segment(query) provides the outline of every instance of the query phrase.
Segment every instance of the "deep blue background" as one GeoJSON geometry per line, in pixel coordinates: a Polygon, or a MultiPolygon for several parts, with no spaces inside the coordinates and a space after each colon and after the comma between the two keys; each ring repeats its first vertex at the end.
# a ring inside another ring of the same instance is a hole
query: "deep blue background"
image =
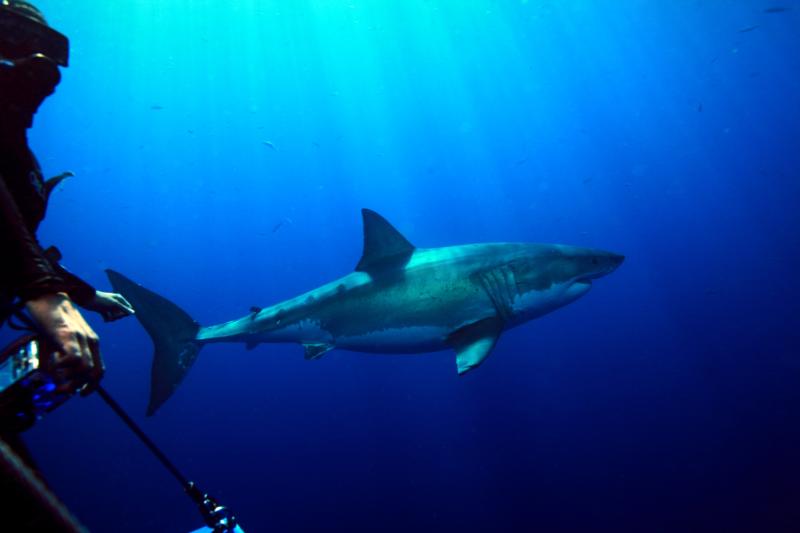
{"type": "MultiPolygon", "coordinates": [[[[204,325],[240,316],[252,305],[268,305],[350,272],[361,253],[360,207],[376,208],[420,247],[489,241],[559,242],[624,252],[628,261],[579,302],[504,335],[491,358],[479,370],[459,379],[451,352],[412,357],[333,352],[316,362],[304,362],[299,346],[208,346],[177,393],[154,418],[143,418],[149,384],[150,342],[135,319],[107,325],[94,318],[108,369],[105,385],[187,473],[237,511],[247,531],[800,531],[800,278],[797,273],[800,244],[800,6],[796,2],[507,0],[87,1],[39,1],[51,23],[72,39],[72,62],[59,89],[38,114],[30,139],[47,173],[76,172],[54,196],[40,240],[59,244],[71,269],[105,289],[104,268],[112,267],[179,303],[204,325]],[[765,14],[775,4],[789,10],[765,14]]],[[[200,525],[194,511],[173,481],[96,396],[71,402],[29,431],[29,444],[55,489],[93,531],[178,533],[200,525]]]]}

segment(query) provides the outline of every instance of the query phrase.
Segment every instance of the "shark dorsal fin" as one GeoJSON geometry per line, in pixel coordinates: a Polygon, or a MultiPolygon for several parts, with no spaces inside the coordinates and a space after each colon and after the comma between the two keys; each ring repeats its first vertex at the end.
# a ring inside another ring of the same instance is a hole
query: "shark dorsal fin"
{"type": "Polygon", "coordinates": [[[356,268],[357,271],[368,272],[384,268],[402,266],[406,263],[416,248],[396,229],[384,218],[374,211],[367,209],[362,209],[364,240],[364,246],[362,256],[356,268]]]}

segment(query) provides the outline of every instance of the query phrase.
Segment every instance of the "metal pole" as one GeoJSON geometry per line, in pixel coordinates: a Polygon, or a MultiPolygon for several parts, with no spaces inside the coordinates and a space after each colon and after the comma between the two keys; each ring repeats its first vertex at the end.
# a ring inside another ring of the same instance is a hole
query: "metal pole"
{"type": "Polygon", "coordinates": [[[192,484],[154,443],[139,427],[122,408],[108,393],[102,386],[97,386],[96,391],[109,406],[136,435],[178,481],[187,492],[192,484]]]}

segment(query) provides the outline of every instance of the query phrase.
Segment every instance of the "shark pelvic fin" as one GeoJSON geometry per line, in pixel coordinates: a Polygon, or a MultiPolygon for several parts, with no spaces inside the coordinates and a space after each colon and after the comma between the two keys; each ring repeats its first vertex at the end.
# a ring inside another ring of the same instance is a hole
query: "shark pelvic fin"
{"type": "Polygon", "coordinates": [[[503,329],[503,321],[497,317],[491,317],[471,324],[460,329],[451,334],[448,339],[448,344],[453,347],[457,354],[456,359],[459,376],[478,366],[488,357],[495,345],[503,329]]]}
{"type": "Polygon", "coordinates": [[[357,271],[368,272],[389,267],[395,267],[404,266],[414,252],[415,248],[407,239],[384,218],[374,211],[367,209],[362,209],[364,244],[362,256],[356,268],[357,271]]]}
{"type": "Polygon", "coordinates": [[[307,360],[315,360],[321,358],[324,354],[333,349],[333,345],[322,343],[303,343],[304,351],[304,358],[307,360]]]}

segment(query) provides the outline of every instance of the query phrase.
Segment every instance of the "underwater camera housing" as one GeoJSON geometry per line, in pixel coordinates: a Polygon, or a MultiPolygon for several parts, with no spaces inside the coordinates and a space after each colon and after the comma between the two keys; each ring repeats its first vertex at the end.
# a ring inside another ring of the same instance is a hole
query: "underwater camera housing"
{"type": "Polygon", "coordinates": [[[0,352],[0,427],[15,431],[22,431],[30,427],[45,414],[55,409],[71,397],[70,395],[56,391],[57,386],[53,379],[41,370],[41,365],[44,345],[35,335],[26,335],[14,341],[0,352]]]}

